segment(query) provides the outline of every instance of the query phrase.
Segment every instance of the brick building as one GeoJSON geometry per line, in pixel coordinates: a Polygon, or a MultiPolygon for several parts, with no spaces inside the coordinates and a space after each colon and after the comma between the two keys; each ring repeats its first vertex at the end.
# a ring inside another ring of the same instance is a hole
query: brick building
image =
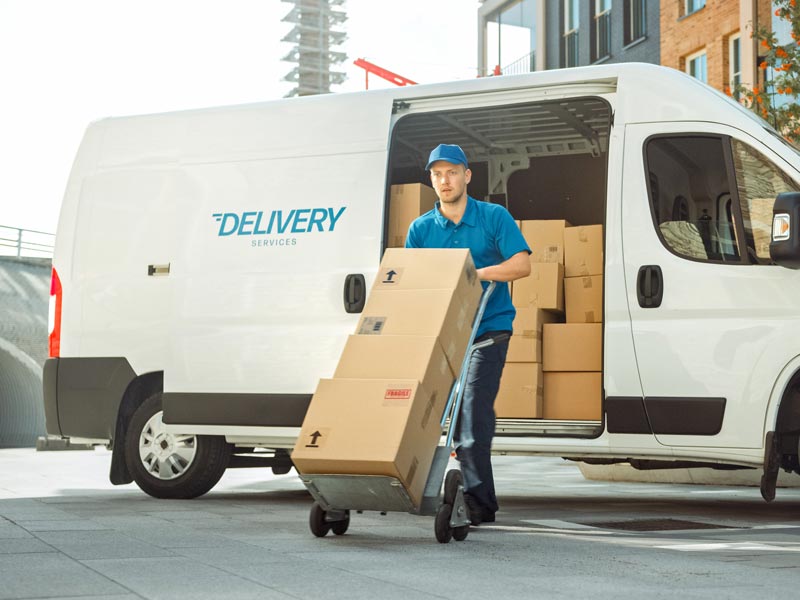
{"type": "Polygon", "coordinates": [[[661,64],[687,72],[721,91],[738,83],[749,85],[759,81],[757,67],[758,47],[751,35],[761,24],[774,29],[772,1],[768,0],[660,0],[660,22],[661,64]]]}

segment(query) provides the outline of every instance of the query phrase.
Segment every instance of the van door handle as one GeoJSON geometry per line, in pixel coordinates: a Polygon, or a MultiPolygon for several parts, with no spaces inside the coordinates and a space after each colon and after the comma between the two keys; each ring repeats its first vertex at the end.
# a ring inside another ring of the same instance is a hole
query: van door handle
{"type": "Polygon", "coordinates": [[[639,305],[643,308],[656,308],[660,306],[663,298],[663,279],[662,272],[659,266],[655,265],[640,266],[637,279],[637,294],[639,305]]]}
{"type": "Polygon", "coordinates": [[[366,290],[365,279],[362,274],[350,274],[346,276],[344,287],[344,305],[346,313],[358,313],[362,312],[365,304],[366,296],[366,290]]]}
{"type": "Polygon", "coordinates": [[[148,276],[167,276],[170,272],[170,263],[160,264],[162,265],[152,264],[148,265],[148,276]]]}

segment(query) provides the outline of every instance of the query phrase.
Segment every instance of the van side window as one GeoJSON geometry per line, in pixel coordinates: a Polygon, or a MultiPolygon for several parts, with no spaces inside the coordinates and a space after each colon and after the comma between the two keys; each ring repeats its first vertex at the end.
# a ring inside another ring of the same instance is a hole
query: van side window
{"type": "Polygon", "coordinates": [[[723,142],[720,137],[698,136],[655,137],[647,142],[646,153],[651,211],[662,243],[674,253],[695,260],[717,262],[740,261],[735,235],[723,142]]]}
{"type": "Polygon", "coordinates": [[[732,139],[732,151],[736,177],[736,181],[743,218],[743,224],[748,252],[752,261],[761,264],[772,264],[769,251],[771,236],[773,206],[777,194],[789,191],[800,191],[799,186],[762,154],[739,140],[732,139]]]}

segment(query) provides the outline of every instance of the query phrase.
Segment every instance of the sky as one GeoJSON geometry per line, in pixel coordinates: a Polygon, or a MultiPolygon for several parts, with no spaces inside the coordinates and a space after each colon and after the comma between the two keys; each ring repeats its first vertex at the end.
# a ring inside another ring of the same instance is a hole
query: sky
{"type": "MultiPolygon", "coordinates": [[[[0,225],[54,233],[69,172],[86,126],[92,121],[107,117],[264,101],[284,97],[294,86],[281,80],[295,65],[281,60],[293,46],[280,40],[292,27],[281,21],[292,5],[276,0],[0,0],[0,225]]],[[[364,90],[364,71],[351,63],[361,57],[419,83],[474,78],[477,72],[477,0],[345,0],[348,21],[341,27],[349,37],[342,49],[349,55],[342,67],[349,79],[333,91],[346,92],[364,90]]],[[[392,85],[370,75],[370,89],[392,85]]]]}

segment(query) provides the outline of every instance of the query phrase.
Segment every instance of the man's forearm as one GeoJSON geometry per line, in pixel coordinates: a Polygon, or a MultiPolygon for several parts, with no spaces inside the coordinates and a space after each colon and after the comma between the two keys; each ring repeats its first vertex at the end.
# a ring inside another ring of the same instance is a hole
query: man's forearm
{"type": "Polygon", "coordinates": [[[519,252],[500,264],[477,269],[479,279],[487,281],[508,282],[527,277],[531,272],[529,256],[527,252],[519,252]]]}

